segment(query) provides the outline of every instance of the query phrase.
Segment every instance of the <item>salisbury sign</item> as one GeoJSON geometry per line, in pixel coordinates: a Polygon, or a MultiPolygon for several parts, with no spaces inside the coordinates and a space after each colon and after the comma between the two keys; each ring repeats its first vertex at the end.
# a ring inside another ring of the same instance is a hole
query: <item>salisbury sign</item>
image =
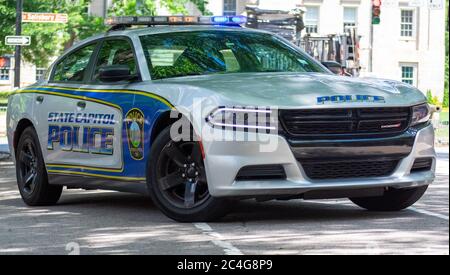
{"type": "Polygon", "coordinates": [[[67,23],[68,21],[68,15],[66,14],[54,13],[39,13],[23,12],[22,15],[22,22],[46,23],[67,23]]]}

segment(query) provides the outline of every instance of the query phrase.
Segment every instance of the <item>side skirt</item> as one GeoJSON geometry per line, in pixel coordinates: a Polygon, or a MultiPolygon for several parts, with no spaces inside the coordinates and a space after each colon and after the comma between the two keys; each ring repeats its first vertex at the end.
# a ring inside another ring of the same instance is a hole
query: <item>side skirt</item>
{"type": "Polygon", "coordinates": [[[142,181],[119,181],[115,180],[92,177],[73,175],[66,175],[50,173],[48,175],[49,184],[54,185],[60,185],[75,189],[96,190],[107,190],[140,194],[148,195],[148,192],[146,183],[142,181]]]}

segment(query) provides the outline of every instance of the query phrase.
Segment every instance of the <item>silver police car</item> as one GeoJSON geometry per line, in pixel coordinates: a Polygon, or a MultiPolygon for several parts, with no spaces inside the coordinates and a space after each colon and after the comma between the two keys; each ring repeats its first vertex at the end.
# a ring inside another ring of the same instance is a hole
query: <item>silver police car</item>
{"type": "Polygon", "coordinates": [[[422,196],[433,180],[435,168],[434,133],[430,121],[431,111],[423,94],[411,85],[389,80],[351,78],[333,75],[327,68],[284,39],[269,33],[240,27],[245,17],[226,17],[159,16],[155,17],[118,17],[107,20],[113,27],[107,33],[84,40],[63,54],[49,69],[45,80],[15,92],[9,99],[7,114],[8,139],[16,165],[18,186],[23,200],[30,206],[56,204],[64,188],[103,189],[148,194],[159,208],[170,218],[183,222],[215,220],[226,214],[235,199],[267,200],[347,198],[365,209],[377,211],[397,211],[411,206],[422,196]]]}

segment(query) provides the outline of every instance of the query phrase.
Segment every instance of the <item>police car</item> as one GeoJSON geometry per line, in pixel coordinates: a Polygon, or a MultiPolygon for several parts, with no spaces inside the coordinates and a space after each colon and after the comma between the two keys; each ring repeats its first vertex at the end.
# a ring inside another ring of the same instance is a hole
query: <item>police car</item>
{"type": "Polygon", "coordinates": [[[174,220],[186,222],[215,220],[226,214],[236,199],[269,200],[347,198],[365,209],[377,211],[397,211],[411,206],[422,196],[433,180],[435,168],[434,133],[429,121],[432,113],[423,94],[411,85],[390,80],[349,78],[333,75],[328,69],[282,38],[269,33],[240,27],[245,17],[226,17],[157,16],[153,17],[116,17],[107,20],[113,27],[107,33],[84,40],[63,54],[49,69],[45,80],[17,91],[10,97],[7,112],[8,139],[16,164],[18,186],[24,202],[31,206],[57,204],[63,188],[102,189],[148,194],[163,213],[174,220]]]}

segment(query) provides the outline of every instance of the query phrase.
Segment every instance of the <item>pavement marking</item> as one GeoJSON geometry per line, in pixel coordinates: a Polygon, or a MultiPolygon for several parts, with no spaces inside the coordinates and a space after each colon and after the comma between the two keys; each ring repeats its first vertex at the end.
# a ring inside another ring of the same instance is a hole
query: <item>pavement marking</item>
{"type": "Polygon", "coordinates": [[[449,217],[444,215],[440,214],[425,210],[421,209],[418,209],[414,207],[409,207],[408,210],[414,211],[414,212],[426,215],[431,216],[449,221],[449,217]]]}
{"type": "Polygon", "coordinates": [[[225,239],[221,234],[216,232],[206,223],[194,223],[194,226],[198,229],[200,229],[203,233],[203,234],[207,235],[212,238],[211,241],[213,244],[223,249],[226,256],[227,255],[244,255],[239,249],[234,246],[229,242],[224,240],[225,239]]]}
{"type": "MultiPolygon", "coordinates": [[[[410,210],[417,213],[421,214],[438,218],[448,221],[449,221],[449,217],[441,214],[421,209],[418,209],[414,207],[410,207],[405,210],[410,210]]],[[[314,201],[314,203],[322,204],[327,205],[347,205],[347,203],[343,202],[335,201],[337,202],[318,201],[314,201]]]]}

